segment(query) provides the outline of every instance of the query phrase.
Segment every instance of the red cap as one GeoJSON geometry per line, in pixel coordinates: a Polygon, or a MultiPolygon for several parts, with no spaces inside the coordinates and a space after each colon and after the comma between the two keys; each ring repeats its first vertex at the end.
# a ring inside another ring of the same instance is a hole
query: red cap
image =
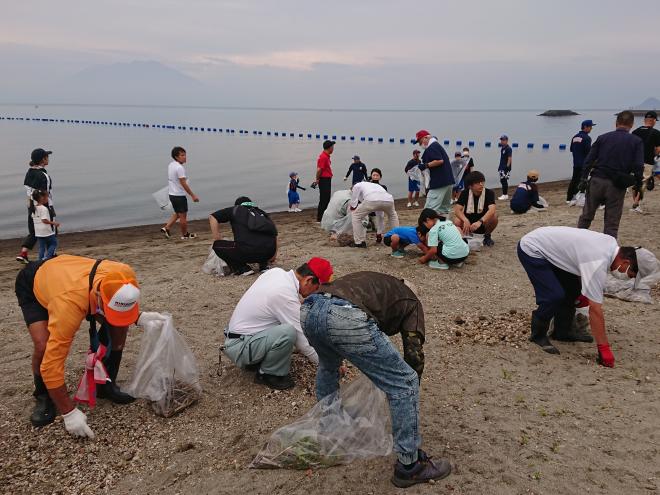
{"type": "Polygon", "coordinates": [[[316,276],[319,280],[321,284],[325,284],[331,281],[333,274],[333,270],[332,266],[329,261],[323,258],[315,257],[306,262],[310,269],[316,276]]]}
{"type": "Polygon", "coordinates": [[[431,134],[426,130],[421,130],[416,133],[416,142],[419,143],[422,138],[426,136],[428,136],[431,134]]]}

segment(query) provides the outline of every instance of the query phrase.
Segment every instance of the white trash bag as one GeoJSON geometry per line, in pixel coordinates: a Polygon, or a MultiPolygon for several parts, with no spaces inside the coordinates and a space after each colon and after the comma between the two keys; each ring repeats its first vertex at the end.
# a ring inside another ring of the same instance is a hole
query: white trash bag
{"type": "Polygon", "coordinates": [[[229,267],[224,260],[218,257],[212,247],[209,250],[209,254],[206,260],[202,266],[201,271],[206,274],[215,275],[220,277],[228,275],[230,271],[229,267]]]}
{"type": "Polygon", "coordinates": [[[586,196],[585,193],[581,192],[578,192],[575,196],[576,205],[580,207],[583,207],[585,203],[586,196]]]}
{"type": "Polygon", "coordinates": [[[172,316],[164,313],[166,321],[155,321],[145,324],[140,353],[129,384],[123,390],[133,396],[150,401],[153,410],[158,416],[171,417],[199,400],[202,390],[199,380],[199,371],[194,355],[174,326],[172,316]]]}
{"type": "Polygon", "coordinates": [[[480,251],[483,245],[484,235],[480,234],[472,233],[471,235],[464,238],[467,242],[470,252],[476,252],[480,251]]]}
{"type": "Polygon", "coordinates": [[[158,206],[160,210],[169,213],[174,212],[169,198],[168,187],[169,186],[165,186],[165,187],[159,190],[152,194],[152,195],[158,206]]]}
{"type": "Polygon", "coordinates": [[[293,423],[280,428],[273,433],[264,447],[250,464],[249,468],[277,468],[300,469],[318,468],[350,463],[355,460],[390,455],[393,445],[388,404],[385,394],[374,385],[366,376],[361,375],[339,391],[324,398],[304,415],[293,423]]]}

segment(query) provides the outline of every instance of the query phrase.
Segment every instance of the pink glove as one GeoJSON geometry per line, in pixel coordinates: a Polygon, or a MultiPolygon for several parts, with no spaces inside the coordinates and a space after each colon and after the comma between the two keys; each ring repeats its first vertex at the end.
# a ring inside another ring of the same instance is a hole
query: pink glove
{"type": "Polygon", "coordinates": [[[615,359],[613,354],[610,348],[609,344],[597,344],[598,354],[598,358],[597,362],[603,366],[612,368],[614,367],[615,359]]]}

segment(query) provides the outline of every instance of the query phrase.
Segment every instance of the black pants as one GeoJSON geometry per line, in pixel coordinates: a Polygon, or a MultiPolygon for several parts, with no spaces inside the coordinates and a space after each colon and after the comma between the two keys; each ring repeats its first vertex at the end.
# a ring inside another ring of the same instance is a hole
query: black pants
{"type": "Polygon", "coordinates": [[[227,263],[228,266],[234,271],[244,269],[248,263],[259,263],[259,265],[266,265],[273,256],[276,250],[274,246],[270,246],[264,249],[259,249],[247,248],[233,241],[218,240],[213,242],[213,249],[217,256],[227,263]]]}
{"type": "MultiPolygon", "coordinates": [[[[34,224],[33,222],[32,215],[28,210],[28,234],[23,240],[21,246],[29,250],[33,249],[37,241],[35,234],[34,224]]],[[[48,210],[49,208],[50,220],[52,221],[55,216],[55,212],[53,207],[49,205],[48,210]]],[[[57,228],[55,231],[57,232],[57,228]]]]}
{"type": "Polygon", "coordinates": [[[319,200],[317,212],[317,221],[321,221],[323,215],[330,201],[331,195],[331,178],[319,178],[319,200]]]}
{"type": "Polygon", "coordinates": [[[572,177],[569,185],[567,191],[566,200],[571,201],[578,191],[578,187],[582,176],[583,171],[581,167],[574,167],[572,177]]]}
{"type": "Polygon", "coordinates": [[[500,181],[503,195],[507,195],[508,193],[508,178],[500,178],[500,181]]]}

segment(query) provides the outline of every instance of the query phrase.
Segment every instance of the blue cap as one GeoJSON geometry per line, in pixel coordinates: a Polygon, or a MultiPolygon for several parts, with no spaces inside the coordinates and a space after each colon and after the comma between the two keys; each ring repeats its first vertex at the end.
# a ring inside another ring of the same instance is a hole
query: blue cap
{"type": "Polygon", "coordinates": [[[582,121],[581,126],[582,128],[587,127],[591,127],[596,125],[593,121],[589,119],[590,120],[586,120],[582,121]]]}

